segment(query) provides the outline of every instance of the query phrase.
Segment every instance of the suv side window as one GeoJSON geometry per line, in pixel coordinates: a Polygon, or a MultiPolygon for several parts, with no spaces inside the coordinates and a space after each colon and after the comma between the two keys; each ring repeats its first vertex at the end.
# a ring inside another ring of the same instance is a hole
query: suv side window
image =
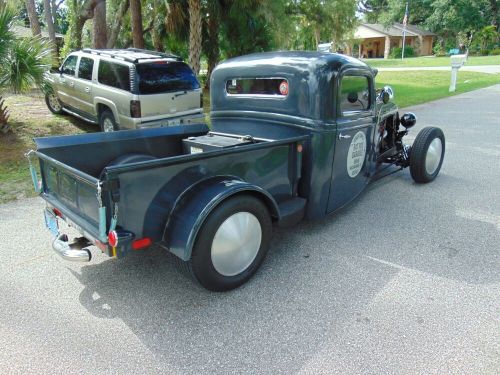
{"type": "Polygon", "coordinates": [[[103,84],[123,90],[130,91],[130,76],[129,67],[125,65],[115,63],[102,60],[99,62],[98,73],[98,81],[103,84]]]}
{"type": "Polygon", "coordinates": [[[370,106],[370,88],[368,76],[362,76],[346,75],[342,77],[340,86],[339,99],[341,114],[344,115],[354,112],[358,112],[368,110],[370,106]]]}
{"type": "Polygon", "coordinates": [[[62,69],[62,73],[68,75],[75,76],[77,61],[78,57],[76,55],[72,55],[67,58],[63,64],[62,69]]]}
{"type": "Polygon", "coordinates": [[[87,80],[92,80],[92,74],[94,62],[94,60],[90,58],[86,57],[81,57],[80,60],[78,68],[78,78],[84,79],[87,80]]]}

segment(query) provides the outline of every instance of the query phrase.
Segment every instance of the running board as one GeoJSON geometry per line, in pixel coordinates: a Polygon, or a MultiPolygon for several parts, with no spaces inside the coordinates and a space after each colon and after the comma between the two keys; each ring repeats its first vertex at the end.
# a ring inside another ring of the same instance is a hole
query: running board
{"type": "Polygon", "coordinates": [[[281,219],[278,223],[279,227],[287,227],[292,226],[296,224],[302,220],[305,214],[305,211],[307,200],[299,197],[296,197],[279,204],[279,208],[281,219]]]}
{"type": "Polygon", "coordinates": [[[62,110],[67,113],[78,118],[82,120],[93,124],[97,124],[97,122],[81,115],[80,115],[77,113],[70,110],[65,107],[63,107],[62,110]]]}

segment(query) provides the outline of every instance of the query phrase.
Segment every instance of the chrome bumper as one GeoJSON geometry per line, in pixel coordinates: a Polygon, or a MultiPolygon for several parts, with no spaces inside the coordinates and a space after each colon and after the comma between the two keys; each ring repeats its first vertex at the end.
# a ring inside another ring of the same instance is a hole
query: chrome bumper
{"type": "Polygon", "coordinates": [[[80,242],[76,242],[71,244],[68,242],[68,238],[66,234],[61,234],[53,241],[52,246],[53,250],[60,256],[64,259],[69,261],[78,262],[89,262],[91,259],[91,252],[87,249],[81,247],[87,244],[80,242]]]}

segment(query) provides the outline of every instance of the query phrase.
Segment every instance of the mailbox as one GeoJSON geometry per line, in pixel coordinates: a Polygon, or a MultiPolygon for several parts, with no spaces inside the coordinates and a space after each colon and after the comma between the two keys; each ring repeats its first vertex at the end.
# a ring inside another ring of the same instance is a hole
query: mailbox
{"type": "Polygon", "coordinates": [[[449,92],[454,92],[456,89],[456,84],[458,69],[462,67],[465,63],[467,59],[467,55],[465,54],[458,54],[460,55],[456,55],[450,56],[451,62],[451,81],[450,85],[449,92]]]}

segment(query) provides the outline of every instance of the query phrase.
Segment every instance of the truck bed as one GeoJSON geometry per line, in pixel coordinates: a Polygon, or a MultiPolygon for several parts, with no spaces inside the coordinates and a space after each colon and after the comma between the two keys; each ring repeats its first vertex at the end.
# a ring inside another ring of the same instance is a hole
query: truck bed
{"type": "MultiPolygon", "coordinates": [[[[119,210],[118,225],[140,236],[148,236],[157,241],[161,240],[170,212],[183,192],[204,180],[227,176],[254,184],[265,190],[279,203],[287,201],[297,194],[297,184],[301,172],[295,143],[304,141],[307,137],[297,137],[281,140],[255,139],[245,144],[193,153],[185,147],[183,140],[208,134],[209,129],[205,124],[144,130],[88,134],[75,136],[42,138],[35,139],[40,162],[43,187],[41,195],[49,204],[62,212],[63,216],[85,236],[92,240],[106,241],[106,234],[110,224],[113,200],[119,210]],[[113,164],[119,157],[137,154],[148,155],[150,160],[113,164]],[[105,223],[100,217],[99,210],[98,189],[102,189],[102,206],[106,208],[105,223]]],[[[230,138],[240,138],[245,135],[225,135],[230,138]]]]}

